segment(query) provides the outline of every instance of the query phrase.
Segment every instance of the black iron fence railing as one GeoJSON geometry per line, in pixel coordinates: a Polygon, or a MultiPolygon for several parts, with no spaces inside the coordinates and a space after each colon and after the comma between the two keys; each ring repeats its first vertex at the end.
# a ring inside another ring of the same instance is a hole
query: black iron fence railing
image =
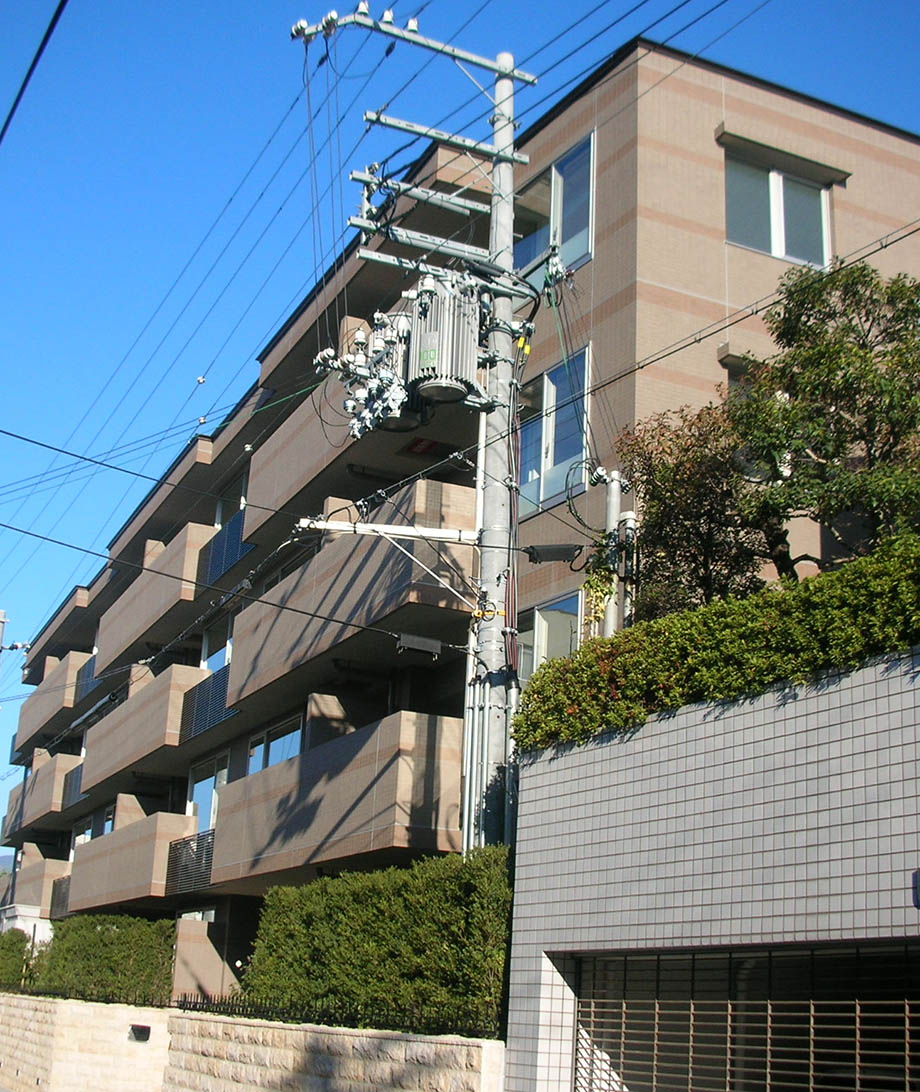
{"type": "Polygon", "coordinates": [[[50,920],[59,920],[68,914],[70,885],[70,875],[53,880],[50,907],[50,920]]]}
{"type": "Polygon", "coordinates": [[[235,715],[237,710],[227,710],[226,705],[230,665],[227,664],[184,694],[178,743],[182,744],[235,715]]]}
{"type": "Polygon", "coordinates": [[[75,704],[79,703],[101,684],[102,680],[95,677],[96,658],[94,654],[87,662],[78,669],[75,681],[75,704]]]}
{"type": "Polygon", "coordinates": [[[364,1028],[429,1035],[450,1034],[479,1038],[501,1038],[500,1016],[494,1005],[474,1006],[461,1002],[405,1008],[393,1005],[361,1005],[344,1003],[337,998],[324,998],[310,1004],[266,1004],[238,994],[226,998],[206,999],[186,996],[175,1002],[178,1007],[189,1011],[206,1012],[247,1019],[264,1019],[296,1024],[304,1023],[360,1029],[364,1028]]]}
{"type": "Polygon", "coordinates": [[[214,829],[170,842],[167,867],[166,894],[171,895],[201,890],[210,887],[214,839],[214,829]]]}
{"type": "Polygon", "coordinates": [[[201,551],[199,563],[198,578],[200,583],[212,584],[218,580],[239,560],[254,547],[250,544],[244,543],[242,539],[245,515],[245,511],[241,509],[227,522],[201,551]]]}
{"type": "Polygon", "coordinates": [[[79,802],[85,796],[82,792],[82,764],[64,774],[62,792],[62,808],[67,808],[79,802]]]}

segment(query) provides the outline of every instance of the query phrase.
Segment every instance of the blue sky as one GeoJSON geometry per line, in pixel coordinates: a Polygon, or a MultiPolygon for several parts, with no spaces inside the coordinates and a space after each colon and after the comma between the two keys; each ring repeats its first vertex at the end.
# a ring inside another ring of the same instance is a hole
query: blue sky
{"type": "MultiPolygon", "coordinates": [[[[307,56],[317,170],[310,172],[303,46],[289,42],[289,27],[300,17],[316,22],[326,10],[270,0],[258,3],[163,0],[156,5],[70,0],[0,150],[0,361],[2,368],[0,428],[158,475],[194,431],[209,431],[258,374],[255,354],[312,283],[327,251],[340,245],[359,195],[352,183],[333,183],[314,219],[311,183],[322,192],[337,174],[384,157],[401,143],[396,134],[365,133],[360,114],[388,103],[389,113],[436,126],[475,89],[448,61],[430,55],[401,46],[387,59],[384,41],[353,28],[337,35],[327,64],[319,44],[307,56]]],[[[920,32],[916,3],[865,0],[690,0],[648,32],[651,37],[916,132],[920,130],[917,61],[920,32]]],[[[627,3],[491,1],[401,0],[394,7],[399,24],[421,7],[421,32],[491,57],[505,48],[542,80],[517,98],[524,125],[543,111],[572,79],[676,6],[678,0],[649,0],[613,27],[627,3]]],[[[101,551],[148,487],[124,475],[87,467],[0,434],[0,522],[101,551]]],[[[88,580],[101,565],[100,559],[0,529],[0,606],[10,617],[4,640],[29,640],[73,585],[88,580]]],[[[0,115],[5,116],[57,2],[32,0],[0,8],[0,115]]],[[[0,778],[21,703],[20,655],[6,651],[0,659],[0,778]]],[[[448,125],[473,136],[486,132],[482,99],[463,109],[448,125]]],[[[0,782],[0,810],[20,773],[18,768],[0,782]]],[[[371,0],[371,13],[379,18],[384,4],[371,0]]]]}

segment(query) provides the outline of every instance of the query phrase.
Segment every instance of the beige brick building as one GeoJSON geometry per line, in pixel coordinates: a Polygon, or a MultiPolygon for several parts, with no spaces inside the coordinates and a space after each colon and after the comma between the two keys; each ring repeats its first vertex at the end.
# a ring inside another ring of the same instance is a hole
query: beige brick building
{"type": "MultiPolygon", "coordinates": [[[[405,554],[379,538],[291,533],[301,516],[358,510],[381,522],[476,529],[475,472],[451,453],[475,447],[479,414],[463,403],[419,408],[413,432],[378,430],[353,440],[338,410],[343,392],[330,377],[318,384],[313,357],[329,344],[347,350],[356,327],[397,306],[411,280],[396,268],[363,261],[352,244],[262,351],[260,376],[216,432],[191,441],[109,544],[109,561],[87,587],[76,587],[32,642],[23,678],[36,688],[23,707],[13,751],[26,776],[10,797],[2,842],[22,851],[3,913],[5,927],[93,909],[183,917],[176,990],[223,992],[248,952],[261,893],[271,884],[306,882],[320,873],[404,862],[423,853],[455,851],[462,843],[466,642],[476,571],[475,547],[414,542],[405,554]],[[440,655],[400,646],[400,633],[441,642],[440,655]]],[[[920,235],[895,241],[917,214],[920,142],[916,136],[668,48],[634,40],[519,138],[530,165],[516,168],[516,263],[521,274],[542,284],[542,260],[553,243],[571,274],[559,289],[558,316],[542,308],[521,389],[520,543],[585,542],[566,501],[593,527],[604,526],[604,491],[588,485],[588,460],[611,467],[617,430],[658,410],[711,400],[740,354],[770,350],[759,309],[791,261],[815,263],[866,251],[885,274],[920,271],[920,235]]],[[[523,564],[519,580],[522,676],[545,655],[568,652],[582,631],[579,575],[562,563],[523,564]]],[[[486,177],[466,156],[431,147],[413,169],[430,186],[487,201],[486,177]]],[[[488,222],[402,201],[408,226],[485,245],[488,222]]]]}

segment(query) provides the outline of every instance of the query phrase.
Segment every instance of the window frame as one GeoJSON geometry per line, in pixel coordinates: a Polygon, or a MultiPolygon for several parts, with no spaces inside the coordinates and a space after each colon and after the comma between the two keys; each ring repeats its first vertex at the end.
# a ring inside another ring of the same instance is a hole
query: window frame
{"type": "Polygon", "coordinates": [[[727,243],[758,253],[766,254],[785,262],[825,269],[832,254],[830,220],[831,216],[830,199],[830,186],[777,166],[771,166],[747,159],[741,154],[725,153],[725,237],[727,243]],[[764,173],[767,179],[769,250],[730,238],[729,233],[728,211],[729,197],[729,166],[731,162],[764,173]],[[818,192],[820,205],[822,260],[818,262],[788,253],[786,247],[785,184],[787,180],[818,192]]]}
{"type": "MultiPolygon", "coordinates": [[[[560,361],[523,384],[521,388],[521,402],[528,387],[541,384],[541,409],[526,420],[520,422],[519,429],[521,457],[518,469],[519,487],[519,520],[527,519],[562,501],[566,494],[566,488],[545,494],[544,489],[549,474],[558,464],[550,463],[550,450],[556,438],[555,386],[551,377],[571,367],[578,357],[583,357],[583,379],[581,397],[581,449],[580,460],[585,461],[588,453],[589,392],[591,380],[591,348],[589,343],[571,355],[568,361],[560,361]],[[524,470],[523,459],[525,430],[533,428],[540,421],[540,467],[538,475],[529,482],[523,481],[524,470]],[[525,494],[525,489],[535,481],[539,483],[539,489],[535,500],[525,494]]],[[[583,466],[579,479],[571,484],[574,491],[580,491],[586,487],[587,469],[583,466]]],[[[569,467],[577,460],[569,460],[569,467]]]]}
{"type": "Polygon", "coordinates": [[[573,652],[582,644],[584,623],[584,596],[580,588],[536,605],[520,613],[518,624],[518,678],[524,686],[540,666],[550,658],[547,652],[548,621],[544,615],[555,607],[568,601],[574,599],[576,603],[575,620],[575,647],[569,651],[573,652]],[[529,674],[525,675],[521,672],[522,656],[522,647],[521,636],[530,632],[534,635],[531,643],[532,665],[529,674]],[[524,628],[527,621],[531,622],[530,627],[524,628]]]}
{"type": "Polygon", "coordinates": [[[251,776],[303,754],[306,749],[305,742],[306,718],[302,713],[292,713],[273,722],[252,735],[249,740],[246,767],[246,776],[251,776]],[[272,742],[295,735],[299,734],[298,747],[297,751],[282,758],[272,761],[271,752],[272,742]],[[253,765],[253,753],[256,748],[261,748],[261,760],[258,766],[253,765]],[[278,731],[297,722],[298,728],[278,735],[278,731]],[[276,740],[269,738],[276,733],[276,740]]]}
{"type": "MultiPolygon", "coordinates": [[[[557,248],[561,258],[565,241],[561,238],[564,197],[564,177],[561,168],[586,145],[588,146],[588,218],[586,247],[567,267],[574,271],[594,258],[595,203],[596,179],[595,131],[591,130],[587,135],[568,148],[562,155],[556,157],[551,164],[535,175],[518,191],[521,198],[548,176],[550,180],[550,194],[549,233],[547,246],[519,267],[515,263],[515,271],[518,275],[528,279],[545,264],[553,247],[557,248]]],[[[518,239],[515,232],[515,246],[531,236],[522,235],[518,239]]]]}
{"type": "Polygon", "coordinates": [[[196,833],[200,834],[215,828],[219,811],[219,799],[221,791],[229,781],[230,753],[228,749],[201,759],[189,768],[187,787],[186,812],[187,816],[196,816],[198,820],[198,829],[196,833]],[[213,776],[214,782],[211,793],[208,825],[202,825],[202,815],[195,811],[197,804],[194,795],[195,786],[200,782],[208,779],[213,776]],[[205,777],[195,780],[195,773],[210,765],[213,772],[205,777]]]}

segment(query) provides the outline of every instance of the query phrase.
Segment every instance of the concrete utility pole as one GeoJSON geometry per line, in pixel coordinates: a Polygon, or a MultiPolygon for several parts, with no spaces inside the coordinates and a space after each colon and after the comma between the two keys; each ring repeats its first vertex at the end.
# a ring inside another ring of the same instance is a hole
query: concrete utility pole
{"type": "MultiPolygon", "coordinates": [[[[377,224],[369,214],[349,221],[364,232],[379,231],[396,243],[488,267],[495,272],[475,272],[482,297],[490,297],[487,366],[489,373],[486,397],[466,403],[485,415],[479,443],[478,488],[480,567],[479,601],[471,623],[468,692],[464,728],[464,849],[508,840],[507,785],[511,713],[517,680],[507,652],[517,621],[507,615],[508,589],[515,576],[516,559],[512,547],[512,490],[516,489],[509,456],[515,335],[512,297],[530,295],[515,286],[513,275],[514,163],[526,163],[528,158],[514,151],[514,80],[535,84],[536,78],[515,68],[512,54],[503,52],[493,61],[420,35],[416,18],[403,29],[395,27],[391,10],[378,21],[371,18],[367,1],[362,0],[353,14],[340,17],[335,11],[313,26],[301,21],[292,28],[292,37],[308,43],[320,35],[327,38],[337,30],[351,24],[446,56],[461,65],[468,63],[495,73],[493,141],[490,145],[371,111],[364,120],[421,136],[492,160],[489,250],[441,239],[385,223],[377,224]]],[[[342,371],[346,382],[362,388],[361,415],[353,434],[357,435],[399,409],[389,403],[406,396],[390,384],[386,399],[367,398],[367,391],[380,376],[368,374],[364,360],[339,361],[332,349],[318,358],[320,367],[342,371]]],[[[397,182],[394,191],[469,215],[483,206],[463,198],[397,182]]],[[[363,248],[358,256],[435,276],[444,275],[445,270],[363,248]]],[[[372,186],[379,180],[365,172],[351,176],[372,186]]],[[[382,533],[369,525],[358,533],[382,533]]]]}
{"type": "MultiPolygon", "coordinates": [[[[479,626],[479,656],[485,676],[485,702],[480,837],[486,844],[506,842],[506,800],[509,755],[513,668],[508,664],[506,630],[516,627],[516,619],[506,616],[507,591],[516,561],[512,555],[511,492],[518,484],[510,481],[508,452],[513,373],[512,342],[513,307],[510,297],[494,296],[489,344],[492,377],[490,393],[493,405],[486,415],[484,460],[483,519],[481,538],[480,584],[483,614],[479,626]]],[[[503,52],[496,59],[503,70],[495,80],[495,110],[492,120],[494,149],[490,233],[490,261],[505,274],[513,272],[513,173],[514,115],[513,56],[503,52]]]]}

